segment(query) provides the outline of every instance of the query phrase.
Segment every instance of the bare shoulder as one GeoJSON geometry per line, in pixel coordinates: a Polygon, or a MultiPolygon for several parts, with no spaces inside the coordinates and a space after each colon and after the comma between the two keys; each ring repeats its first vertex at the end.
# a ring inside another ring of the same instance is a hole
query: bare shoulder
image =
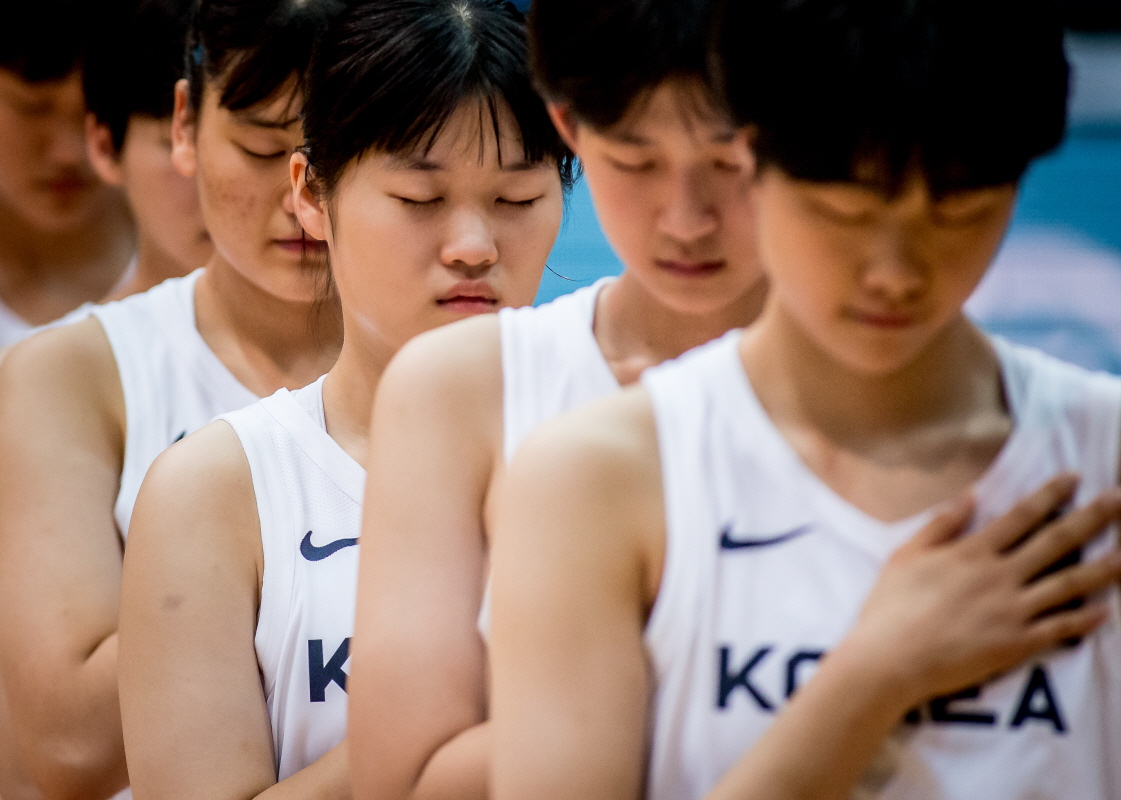
{"type": "Polygon", "coordinates": [[[487,315],[457,322],[420,335],[405,345],[392,361],[380,383],[375,407],[382,416],[416,418],[438,425],[442,422],[453,422],[460,431],[483,432],[489,437],[501,433],[502,379],[501,345],[497,315],[487,315]]]}
{"type": "Polygon", "coordinates": [[[0,363],[0,396],[5,407],[14,404],[22,411],[70,409],[77,411],[83,409],[100,410],[109,414],[123,424],[124,402],[115,359],[108,339],[99,321],[92,317],[81,322],[41,332],[10,348],[0,363]]]}
{"type": "Polygon", "coordinates": [[[652,479],[660,480],[657,437],[653,410],[648,393],[642,385],[636,385],[572,411],[544,424],[529,437],[511,465],[511,473],[526,473],[544,469],[558,478],[582,481],[593,476],[596,482],[607,480],[612,487],[621,488],[629,484],[634,490],[644,486],[652,479]]]}
{"type": "Polygon", "coordinates": [[[259,562],[260,544],[260,526],[250,466],[237,434],[226,422],[218,421],[208,425],[165,450],[153,463],[142,484],[130,528],[128,554],[152,552],[153,548],[170,553],[185,549],[200,553],[234,555],[237,563],[249,565],[259,562]]]}
{"type": "MultiPolygon", "coordinates": [[[[498,540],[512,534],[528,542],[524,545],[559,559],[574,557],[589,564],[613,564],[640,577],[643,594],[649,602],[656,595],[664,549],[664,513],[659,452],[653,411],[647,391],[639,384],[548,422],[532,434],[516,455],[502,484],[499,515],[505,522],[498,533],[498,540]]],[[[525,552],[522,546],[514,545],[513,550],[525,552]]]]}

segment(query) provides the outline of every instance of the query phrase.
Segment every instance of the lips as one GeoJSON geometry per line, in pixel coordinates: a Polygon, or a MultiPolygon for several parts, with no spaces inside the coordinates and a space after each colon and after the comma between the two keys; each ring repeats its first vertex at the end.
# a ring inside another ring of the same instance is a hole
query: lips
{"type": "Polygon", "coordinates": [[[917,323],[918,319],[913,315],[894,313],[877,312],[849,309],[844,312],[846,317],[858,323],[882,330],[901,330],[911,327],[917,323]]]}
{"type": "Polygon", "coordinates": [[[699,261],[675,259],[659,259],[655,262],[661,270],[683,277],[705,277],[716,273],[723,269],[725,262],[719,260],[699,261]]]}
{"type": "Polygon", "coordinates": [[[305,238],[300,238],[278,239],[274,240],[274,244],[287,252],[300,256],[307,255],[312,256],[324,254],[327,250],[326,243],[309,237],[305,238]]]}
{"type": "Polygon", "coordinates": [[[492,287],[486,281],[461,281],[442,294],[436,301],[441,308],[459,314],[480,314],[494,312],[498,306],[498,299],[492,287]]]}

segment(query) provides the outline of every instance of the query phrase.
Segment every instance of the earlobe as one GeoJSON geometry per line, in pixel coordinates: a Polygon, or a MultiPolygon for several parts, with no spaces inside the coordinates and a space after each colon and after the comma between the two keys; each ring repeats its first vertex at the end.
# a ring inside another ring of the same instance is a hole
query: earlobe
{"type": "Polygon", "coordinates": [[[548,113],[558,133],[569,149],[579,156],[577,145],[579,124],[568,105],[550,102],[546,105],[548,113]]]}
{"type": "Polygon", "coordinates": [[[327,221],[323,204],[312,190],[308,183],[309,164],[306,156],[297,150],[292,156],[290,162],[290,174],[295,215],[306,233],[313,238],[322,241],[326,240],[327,221]]]}
{"type": "Polygon", "coordinates": [[[185,177],[192,178],[196,176],[197,168],[197,154],[195,145],[197,114],[190,106],[188,80],[182,79],[176,83],[174,91],[174,106],[172,122],[172,162],[178,172],[185,177]]]}
{"type": "Polygon", "coordinates": [[[109,128],[97,121],[96,117],[91,113],[86,115],[86,135],[88,157],[95,171],[102,181],[112,186],[122,186],[124,182],[124,176],[121,161],[121,155],[116,149],[112,134],[109,128]]]}

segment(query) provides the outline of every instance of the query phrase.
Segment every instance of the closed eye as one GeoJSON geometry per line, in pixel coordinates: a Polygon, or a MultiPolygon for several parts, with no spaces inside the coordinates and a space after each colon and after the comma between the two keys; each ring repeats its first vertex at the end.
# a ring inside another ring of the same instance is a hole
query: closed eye
{"type": "Polygon", "coordinates": [[[520,208],[527,208],[531,207],[545,196],[543,195],[529,199],[518,201],[500,197],[496,200],[497,204],[520,208]]]}
{"type": "Polygon", "coordinates": [[[402,196],[392,196],[406,206],[417,208],[430,208],[436,206],[444,200],[441,196],[426,200],[419,200],[402,196]]]}
{"type": "Polygon", "coordinates": [[[252,158],[264,161],[270,161],[279,159],[288,155],[288,150],[283,150],[270,153],[260,153],[239,145],[240,149],[247,155],[252,158]]]}

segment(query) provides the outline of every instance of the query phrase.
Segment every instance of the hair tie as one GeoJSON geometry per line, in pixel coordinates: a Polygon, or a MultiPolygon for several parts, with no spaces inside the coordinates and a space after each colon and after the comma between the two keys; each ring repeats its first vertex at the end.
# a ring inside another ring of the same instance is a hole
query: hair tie
{"type": "Polygon", "coordinates": [[[200,44],[193,49],[191,53],[191,60],[196,67],[201,67],[205,55],[205,51],[202,45],[200,44]]]}

